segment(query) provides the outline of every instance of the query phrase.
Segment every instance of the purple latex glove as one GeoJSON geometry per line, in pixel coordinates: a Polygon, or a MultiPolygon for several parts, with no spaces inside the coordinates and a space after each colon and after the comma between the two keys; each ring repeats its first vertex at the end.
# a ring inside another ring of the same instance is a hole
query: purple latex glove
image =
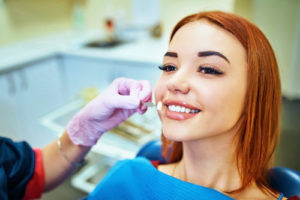
{"type": "Polygon", "coordinates": [[[77,145],[90,146],[94,145],[102,134],[107,131],[120,124],[136,112],[142,114],[147,111],[147,107],[141,103],[151,101],[152,95],[151,82],[143,80],[139,81],[131,79],[121,78],[117,78],[113,83],[94,99],[90,102],[71,120],[67,126],[67,131],[72,142],[77,145]]]}

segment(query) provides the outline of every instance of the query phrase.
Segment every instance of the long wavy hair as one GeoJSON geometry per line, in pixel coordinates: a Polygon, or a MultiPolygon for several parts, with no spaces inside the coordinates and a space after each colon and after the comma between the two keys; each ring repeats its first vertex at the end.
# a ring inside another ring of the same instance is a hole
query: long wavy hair
{"type": "MultiPolygon", "coordinates": [[[[279,139],[279,121],[281,101],[281,90],[279,74],[277,62],[272,47],[260,29],[247,20],[234,14],[217,11],[203,12],[190,15],[178,22],[171,33],[170,42],[178,30],[186,24],[204,19],[218,26],[234,35],[238,39],[245,49],[247,54],[248,75],[247,76],[247,89],[245,101],[244,110],[238,122],[238,131],[235,138],[236,146],[235,153],[239,172],[241,179],[241,187],[233,191],[225,191],[229,193],[233,193],[241,191],[254,181],[259,188],[263,191],[272,194],[275,192],[271,188],[268,183],[267,173],[272,164],[274,151],[279,139]]],[[[169,163],[181,160],[182,156],[182,143],[171,141],[162,135],[162,154],[169,163]]]]}

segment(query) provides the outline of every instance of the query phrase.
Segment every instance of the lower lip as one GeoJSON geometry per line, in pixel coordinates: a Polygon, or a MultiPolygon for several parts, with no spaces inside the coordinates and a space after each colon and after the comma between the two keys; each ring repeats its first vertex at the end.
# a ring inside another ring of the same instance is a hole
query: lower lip
{"type": "Polygon", "coordinates": [[[171,111],[167,108],[169,107],[166,107],[166,114],[167,118],[175,120],[184,120],[189,119],[195,116],[199,113],[201,112],[196,113],[192,113],[194,114],[190,113],[178,112],[171,111]]]}

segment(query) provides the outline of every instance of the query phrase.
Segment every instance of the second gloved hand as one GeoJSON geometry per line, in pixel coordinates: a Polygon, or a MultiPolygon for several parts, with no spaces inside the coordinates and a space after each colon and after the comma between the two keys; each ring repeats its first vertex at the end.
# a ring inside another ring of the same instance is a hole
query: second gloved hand
{"type": "Polygon", "coordinates": [[[151,101],[152,93],[151,85],[149,81],[139,81],[131,79],[121,78],[117,78],[113,83],[94,99],[85,106],[69,123],[67,127],[67,131],[72,142],[77,145],[90,146],[94,145],[102,134],[123,122],[129,117],[136,112],[143,114],[148,108],[141,103],[151,101]]]}

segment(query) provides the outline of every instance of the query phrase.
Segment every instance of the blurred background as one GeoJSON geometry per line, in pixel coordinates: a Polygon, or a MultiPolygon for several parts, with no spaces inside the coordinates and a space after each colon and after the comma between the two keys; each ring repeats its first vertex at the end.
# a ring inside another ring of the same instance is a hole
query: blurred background
{"type": "MultiPolygon", "coordinates": [[[[78,110],[94,97],[114,79],[121,76],[138,79],[149,79],[154,86],[160,73],[156,66],[161,65],[163,54],[167,48],[169,35],[174,25],[183,17],[196,12],[208,10],[220,10],[235,13],[247,18],[258,26],[266,35],[273,47],[278,60],[283,94],[281,134],[280,142],[276,151],[275,165],[289,167],[300,171],[299,147],[300,137],[300,69],[300,6],[300,0],[150,0],[0,0],[0,135],[9,137],[15,140],[27,140],[33,147],[42,147],[56,138],[63,132],[67,123],[78,110]]],[[[150,109],[144,117],[134,116],[123,124],[106,134],[91,151],[87,157],[88,164],[79,170],[55,190],[45,194],[42,199],[77,199],[86,195],[118,159],[133,158],[140,147],[148,141],[160,138],[160,124],[155,111],[150,109]]]]}

